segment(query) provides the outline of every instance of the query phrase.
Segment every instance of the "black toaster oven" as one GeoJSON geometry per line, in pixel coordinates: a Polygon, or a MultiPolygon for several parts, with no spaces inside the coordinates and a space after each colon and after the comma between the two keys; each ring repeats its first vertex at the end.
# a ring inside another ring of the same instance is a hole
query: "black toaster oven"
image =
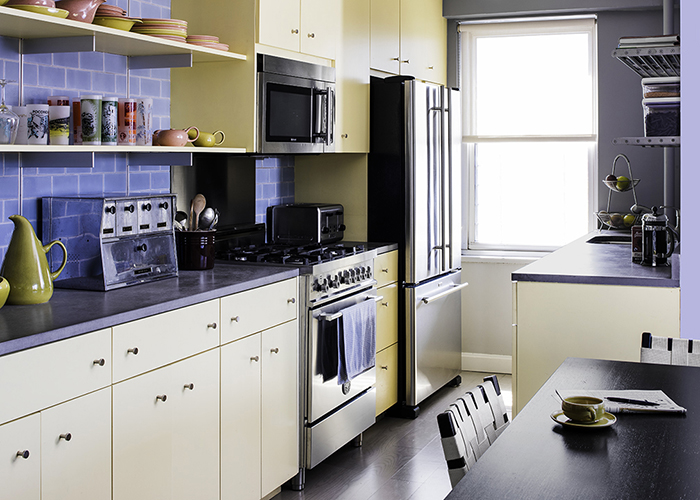
{"type": "Polygon", "coordinates": [[[267,212],[268,243],[292,245],[307,245],[336,242],[343,239],[345,227],[344,222],[344,210],[342,205],[338,204],[308,203],[295,203],[268,207],[267,212]]]}

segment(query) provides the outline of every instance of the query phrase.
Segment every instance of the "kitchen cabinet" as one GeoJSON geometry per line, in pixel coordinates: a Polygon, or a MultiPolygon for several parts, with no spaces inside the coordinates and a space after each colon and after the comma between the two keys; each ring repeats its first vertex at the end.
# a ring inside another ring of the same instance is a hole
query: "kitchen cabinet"
{"type": "Polygon", "coordinates": [[[3,498],[18,500],[39,500],[41,496],[41,458],[40,417],[38,413],[0,426],[0,456],[4,457],[0,464],[0,482],[3,498]]]}
{"type": "Polygon", "coordinates": [[[219,498],[219,349],[214,349],[193,357],[113,385],[113,500],[141,498],[156,499],[205,499],[215,500],[219,498]]]}
{"type": "Polygon", "coordinates": [[[339,0],[259,0],[258,29],[258,43],[328,59],[335,59],[336,43],[339,13],[339,0]]]}
{"type": "Polygon", "coordinates": [[[377,335],[376,340],[377,392],[376,415],[379,415],[398,402],[398,287],[398,250],[379,255],[375,260],[375,268],[374,272],[377,283],[377,295],[383,297],[377,304],[377,335]]]}
{"type": "Polygon", "coordinates": [[[442,0],[371,0],[371,68],[391,74],[415,76],[417,79],[445,85],[446,81],[446,67],[447,61],[446,46],[447,34],[446,21],[442,16],[442,0]]]}
{"type": "Polygon", "coordinates": [[[336,118],[335,151],[345,153],[369,153],[369,50],[370,34],[369,30],[370,0],[342,0],[341,23],[338,56],[336,63],[336,118]]]}
{"type": "Polygon", "coordinates": [[[520,411],[547,379],[567,357],[578,357],[639,362],[642,332],[649,331],[655,335],[679,338],[680,332],[680,289],[667,287],[600,285],[565,283],[518,281],[513,285],[514,315],[513,361],[514,411],[520,411]]]}

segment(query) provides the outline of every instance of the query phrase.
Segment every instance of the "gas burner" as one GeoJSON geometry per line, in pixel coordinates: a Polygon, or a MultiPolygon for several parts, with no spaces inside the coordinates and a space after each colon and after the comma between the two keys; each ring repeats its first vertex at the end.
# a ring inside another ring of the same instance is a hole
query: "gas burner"
{"type": "Polygon", "coordinates": [[[361,244],[351,245],[339,243],[327,245],[289,246],[276,244],[272,245],[265,245],[241,247],[226,250],[217,256],[217,258],[230,261],[281,264],[303,266],[314,265],[337,260],[366,251],[365,246],[361,244]]]}

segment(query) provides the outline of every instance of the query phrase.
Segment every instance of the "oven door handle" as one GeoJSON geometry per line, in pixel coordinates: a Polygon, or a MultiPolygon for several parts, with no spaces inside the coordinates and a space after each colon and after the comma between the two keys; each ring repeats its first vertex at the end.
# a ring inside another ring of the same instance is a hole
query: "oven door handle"
{"type": "Polygon", "coordinates": [[[421,299],[423,303],[428,304],[433,301],[440,299],[451,294],[461,290],[468,286],[468,283],[463,283],[458,285],[454,285],[446,291],[430,296],[422,297],[421,299]]]}
{"type": "MultiPolygon", "coordinates": [[[[322,313],[314,317],[318,319],[328,321],[333,321],[338,319],[342,317],[343,315],[342,311],[334,313],[322,313]]],[[[385,298],[382,296],[375,296],[373,295],[365,297],[365,300],[369,300],[373,299],[375,302],[379,302],[385,298]]]]}

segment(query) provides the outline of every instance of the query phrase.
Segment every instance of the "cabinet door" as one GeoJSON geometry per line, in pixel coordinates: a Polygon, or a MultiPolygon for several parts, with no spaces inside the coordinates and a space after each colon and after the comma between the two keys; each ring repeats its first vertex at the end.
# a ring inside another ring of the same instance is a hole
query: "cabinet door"
{"type": "Polygon", "coordinates": [[[298,349],[298,325],[296,320],[262,332],[262,360],[263,364],[262,381],[262,497],[266,495],[299,472],[299,451],[298,434],[299,430],[298,391],[299,386],[298,349]]]}
{"type": "Polygon", "coordinates": [[[164,368],[168,371],[171,387],[168,394],[172,396],[172,479],[173,485],[172,500],[219,500],[219,350],[215,349],[164,368]]]}
{"type": "Polygon", "coordinates": [[[302,53],[335,60],[338,31],[340,27],[339,19],[340,13],[340,0],[301,0],[301,18],[300,49],[302,53]]]}
{"type": "Polygon", "coordinates": [[[398,281],[398,251],[392,251],[378,255],[375,259],[374,273],[378,288],[390,283],[398,281]]]}
{"type": "Polygon", "coordinates": [[[444,85],[446,81],[446,48],[447,42],[446,21],[442,16],[442,0],[401,0],[401,65],[400,72],[404,75],[411,75],[419,79],[444,85]]]}
{"type": "Polygon", "coordinates": [[[0,495],[3,499],[22,500],[39,500],[41,496],[41,464],[40,441],[40,416],[38,413],[13,422],[0,426],[0,495]]]}
{"type": "Polygon", "coordinates": [[[370,55],[371,68],[399,75],[400,35],[400,0],[371,0],[371,36],[370,55]]]}
{"type": "Polygon", "coordinates": [[[339,52],[336,62],[336,82],[337,104],[336,111],[337,129],[336,138],[336,152],[355,152],[364,153],[369,152],[369,6],[370,0],[342,0],[342,22],[339,52]]]}
{"type": "Polygon", "coordinates": [[[398,344],[395,344],[377,353],[376,358],[376,363],[377,367],[376,374],[377,378],[376,387],[376,415],[379,415],[398,402],[398,344]]]}
{"type": "Polygon", "coordinates": [[[298,52],[300,47],[300,0],[259,0],[258,43],[298,52]]]}
{"type": "Polygon", "coordinates": [[[257,500],[262,497],[261,492],[261,361],[260,351],[261,334],[257,333],[223,346],[221,352],[221,500],[257,500]]]}
{"type": "Polygon", "coordinates": [[[41,412],[42,468],[42,500],[111,500],[111,388],[106,388],[99,391],[59,405],[41,412]]]}
{"type": "Polygon", "coordinates": [[[382,350],[398,341],[398,284],[395,283],[378,289],[377,294],[383,298],[377,304],[377,317],[376,348],[377,352],[382,350]]]}
{"type": "Polygon", "coordinates": [[[113,385],[113,500],[131,500],[139,498],[154,500],[171,500],[173,496],[173,480],[171,460],[172,454],[172,398],[176,395],[168,390],[172,385],[169,370],[161,369],[113,385]]]}

